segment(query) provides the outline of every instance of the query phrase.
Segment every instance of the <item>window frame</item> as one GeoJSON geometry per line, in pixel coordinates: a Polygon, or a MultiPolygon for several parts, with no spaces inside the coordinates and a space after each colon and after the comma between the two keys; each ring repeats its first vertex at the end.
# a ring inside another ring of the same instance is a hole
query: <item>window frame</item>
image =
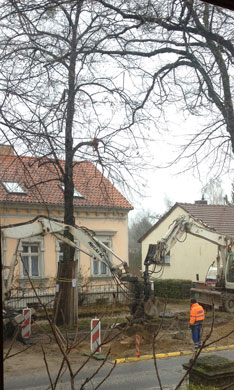
{"type": "MultiPolygon", "coordinates": [[[[57,273],[58,268],[58,264],[60,260],[59,258],[61,253],[63,253],[60,250],[60,244],[61,244],[65,243],[57,238],[56,239],[56,271],[57,273]]],[[[74,258],[74,262],[76,260],[78,261],[77,272],[77,276],[81,275],[80,274],[80,252],[79,250],[75,248],[74,258]]],[[[77,240],[75,240],[74,242],[79,248],[80,246],[80,242],[77,240]]]]}
{"type": "Polygon", "coordinates": [[[4,236],[2,239],[1,246],[2,244],[3,265],[3,276],[4,280],[7,280],[9,272],[9,268],[7,273],[7,240],[4,236]]]}
{"type": "Polygon", "coordinates": [[[14,194],[25,195],[27,194],[24,190],[22,186],[17,182],[9,181],[3,181],[1,182],[4,187],[9,194],[14,194]],[[12,185],[13,188],[12,189],[10,185],[12,185]],[[15,186],[15,190],[14,188],[15,186]]]}
{"type": "MultiPolygon", "coordinates": [[[[111,277],[111,272],[107,264],[106,263],[101,261],[93,256],[91,258],[91,277],[94,278],[107,278],[111,277]],[[102,266],[105,265],[106,269],[106,273],[102,273],[102,266]],[[98,269],[98,273],[94,273],[94,269],[97,265],[98,269]]],[[[100,235],[96,234],[98,240],[102,242],[111,249],[112,249],[112,239],[111,235],[100,235]]],[[[112,254],[107,252],[110,262],[113,263],[112,258],[112,254]]]]}
{"type": "Polygon", "coordinates": [[[169,266],[171,265],[171,259],[170,250],[166,255],[164,259],[164,265],[169,266]]]}
{"type": "MultiPolygon", "coordinates": [[[[43,237],[35,236],[37,237],[26,238],[28,239],[22,239],[20,240],[19,249],[18,249],[22,256],[23,256],[23,246],[34,246],[32,245],[38,246],[38,271],[39,275],[38,276],[34,276],[30,274],[32,269],[32,265],[29,266],[30,271],[29,275],[30,279],[36,280],[45,278],[45,269],[44,256],[45,250],[44,245],[44,241],[43,237]]],[[[27,275],[24,275],[24,268],[21,260],[20,262],[20,279],[28,279],[27,275]]],[[[31,252],[30,255],[31,257],[31,252]]]]}
{"type": "MultiPolygon", "coordinates": [[[[74,187],[74,192],[73,196],[74,198],[85,199],[83,195],[75,188],[77,187],[74,187]]],[[[64,193],[64,186],[63,184],[59,184],[59,186],[62,190],[64,193]]]]}

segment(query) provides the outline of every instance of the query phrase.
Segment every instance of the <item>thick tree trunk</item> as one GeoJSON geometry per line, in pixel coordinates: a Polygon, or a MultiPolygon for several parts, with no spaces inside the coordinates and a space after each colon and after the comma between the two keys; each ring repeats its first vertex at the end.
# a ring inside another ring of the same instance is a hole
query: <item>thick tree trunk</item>
{"type": "MultiPolygon", "coordinates": [[[[73,197],[74,193],[73,174],[73,133],[72,135],[75,107],[75,86],[77,39],[77,31],[82,2],[78,2],[76,9],[76,13],[73,23],[71,19],[72,27],[71,51],[68,74],[68,91],[66,115],[65,140],[65,161],[64,184],[64,223],[71,225],[75,224],[73,197]]],[[[76,279],[77,275],[77,266],[74,262],[74,248],[66,244],[65,243],[63,251],[63,263],[59,264],[59,278],[60,298],[57,302],[58,309],[58,313],[56,321],[57,325],[64,324],[69,325],[76,324],[78,316],[78,295],[77,288],[72,286],[72,279],[76,279]]],[[[69,233],[66,230],[63,235],[73,241],[73,236],[69,233]]]]}
{"type": "Polygon", "coordinates": [[[59,261],[58,270],[58,278],[57,285],[58,287],[56,295],[55,316],[55,321],[57,325],[62,325],[64,324],[72,326],[76,326],[78,317],[78,290],[76,281],[77,275],[77,269],[78,265],[77,261],[69,261],[63,263],[59,261]]]}

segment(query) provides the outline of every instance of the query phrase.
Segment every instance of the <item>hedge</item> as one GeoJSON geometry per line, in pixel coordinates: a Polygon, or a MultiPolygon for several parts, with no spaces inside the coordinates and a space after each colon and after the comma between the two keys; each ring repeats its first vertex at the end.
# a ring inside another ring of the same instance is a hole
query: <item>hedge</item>
{"type": "Polygon", "coordinates": [[[155,296],[160,297],[166,298],[183,299],[189,299],[190,297],[190,290],[192,286],[192,281],[188,280],[168,279],[157,279],[154,283],[154,292],[155,296]]]}

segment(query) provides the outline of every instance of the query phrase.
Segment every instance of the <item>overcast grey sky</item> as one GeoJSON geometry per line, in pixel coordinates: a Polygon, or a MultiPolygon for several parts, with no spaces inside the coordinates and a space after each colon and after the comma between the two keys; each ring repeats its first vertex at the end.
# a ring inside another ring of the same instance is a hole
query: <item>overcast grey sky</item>
{"type": "MultiPolygon", "coordinates": [[[[132,201],[135,211],[130,213],[130,217],[134,216],[136,212],[146,208],[160,214],[166,211],[166,198],[170,200],[173,205],[176,202],[194,203],[194,201],[202,198],[202,190],[211,178],[215,178],[217,174],[222,183],[224,194],[231,195],[231,184],[234,179],[234,166],[232,161],[229,168],[227,167],[220,172],[218,162],[216,167],[213,163],[213,156],[210,160],[198,165],[195,169],[184,172],[188,167],[189,162],[186,158],[168,168],[156,168],[151,171],[144,170],[144,175],[148,182],[147,186],[141,190],[145,193],[145,197],[139,196],[132,201]]],[[[205,123],[206,118],[186,117],[181,113],[176,113],[172,107],[168,116],[169,119],[166,125],[169,128],[167,132],[163,131],[161,134],[155,135],[155,141],[153,141],[151,146],[152,162],[156,166],[165,166],[171,160],[177,156],[180,147],[189,135],[196,133],[197,129],[205,123]]]]}

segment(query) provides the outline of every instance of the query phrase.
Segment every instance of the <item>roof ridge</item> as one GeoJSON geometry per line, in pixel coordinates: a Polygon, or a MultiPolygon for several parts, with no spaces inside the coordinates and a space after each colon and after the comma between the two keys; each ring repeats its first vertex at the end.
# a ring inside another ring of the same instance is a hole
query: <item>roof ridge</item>
{"type": "MultiPolygon", "coordinates": [[[[19,155],[12,155],[0,154],[0,158],[9,159],[7,158],[23,159],[32,159],[36,160],[45,158],[49,160],[56,161],[55,159],[51,157],[52,158],[45,156],[37,156],[19,155]]],[[[89,163],[93,165],[94,165],[91,161],[81,160],[73,160],[74,162],[83,163],[89,163]]],[[[59,161],[65,162],[65,159],[56,159],[59,161]]]]}
{"type": "Polygon", "coordinates": [[[219,204],[207,204],[191,203],[181,202],[177,202],[178,205],[189,205],[194,206],[205,207],[210,206],[215,207],[213,206],[218,207],[234,207],[234,204],[224,204],[226,205],[219,204]]]}

